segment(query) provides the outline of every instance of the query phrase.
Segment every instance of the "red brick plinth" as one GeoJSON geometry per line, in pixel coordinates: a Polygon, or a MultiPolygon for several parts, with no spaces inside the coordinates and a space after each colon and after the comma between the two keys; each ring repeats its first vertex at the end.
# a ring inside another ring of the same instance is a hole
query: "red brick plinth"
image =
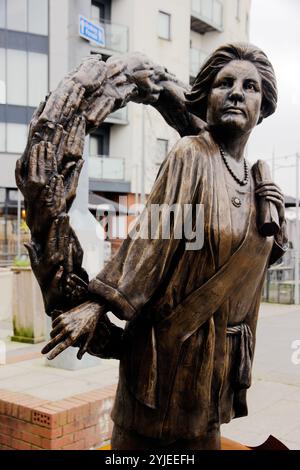
{"type": "Polygon", "coordinates": [[[110,418],[110,414],[113,403],[116,386],[111,386],[76,395],[62,400],[54,401],[43,400],[30,395],[0,389],[0,450],[39,450],[43,449],[74,450],[83,450],[103,446],[110,439],[112,428],[112,422],[110,418]]]}

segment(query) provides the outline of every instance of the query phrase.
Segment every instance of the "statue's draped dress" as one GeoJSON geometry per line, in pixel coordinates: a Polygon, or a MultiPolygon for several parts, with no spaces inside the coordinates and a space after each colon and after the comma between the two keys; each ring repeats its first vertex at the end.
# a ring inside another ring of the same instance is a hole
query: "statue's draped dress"
{"type": "MultiPolygon", "coordinates": [[[[268,265],[284,254],[283,233],[279,233],[275,240],[271,237],[265,238],[258,233],[256,222],[256,205],[252,175],[247,186],[240,187],[229,174],[221,158],[219,148],[207,131],[197,136],[181,138],[163,163],[147,202],[147,207],[153,204],[203,205],[204,225],[204,243],[202,249],[186,250],[186,240],[174,237],[174,229],[180,221],[174,215],[170,239],[154,238],[143,239],[127,237],[117,254],[90,283],[89,289],[100,301],[104,299],[119,317],[127,320],[124,338],[125,343],[124,354],[120,361],[120,377],[112,417],[117,426],[154,438],[170,440],[184,437],[192,439],[200,435],[210,427],[247,414],[246,391],[249,387],[258,311],[264,278],[268,265]],[[170,315],[190,294],[213,278],[222,267],[224,271],[224,285],[219,281],[220,290],[228,293],[217,306],[208,293],[200,310],[197,331],[189,331],[190,308],[181,309],[181,331],[176,333],[176,326],[166,327],[170,315]],[[235,276],[226,275],[226,267],[237,249],[251,257],[248,265],[237,263],[230,268],[235,276]],[[237,208],[231,200],[236,197],[240,198],[241,206],[237,208]],[[177,342],[177,333],[187,339],[177,342]]],[[[139,231],[149,228],[149,218],[145,212],[139,218],[139,231]]]]}

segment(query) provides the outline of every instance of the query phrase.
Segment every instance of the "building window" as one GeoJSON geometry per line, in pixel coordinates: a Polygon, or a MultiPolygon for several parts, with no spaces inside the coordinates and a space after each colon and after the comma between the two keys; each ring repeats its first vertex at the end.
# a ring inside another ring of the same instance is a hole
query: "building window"
{"type": "Polygon", "coordinates": [[[32,33],[42,35],[48,35],[48,0],[0,0],[0,27],[12,30],[32,33]]]}
{"type": "Polygon", "coordinates": [[[12,202],[17,202],[18,200],[18,190],[14,189],[9,189],[8,194],[8,200],[12,202]]]}
{"type": "MultiPolygon", "coordinates": [[[[7,51],[7,103],[17,105],[27,105],[27,53],[24,51],[9,49],[7,51]]],[[[35,78],[38,80],[38,77],[35,78]]]]}
{"type": "Polygon", "coordinates": [[[94,136],[91,135],[89,138],[89,155],[92,156],[98,156],[99,154],[98,146],[99,146],[98,138],[94,136]]]}
{"type": "Polygon", "coordinates": [[[6,0],[0,0],[0,28],[5,28],[6,18],[6,0]]]}
{"type": "Polygon", "coordinates": [[[48,0],[28,0],[28,32],[36,34],[44,35],[48,35],[48,0]]]}
{"type": "Polygon", "coordinates": [[[109,238],[113,238],[114,239],[118,238],[121,239],[125,239],[127,235],[127,217],[125,216],[111,216],[110,221],[110,226],[111,232],[112,233],[108,234],[109,238]]]}
{"type": "Polygon", "coordinates": [[[46,96],[48,89],[48,55],[39,53],[10,49],[0,49],[0,104],[7,104],[29,106],[36,107],[46,96]]]}
{"type": "Polygon", "coordinates": [[[0,152],[7,152],[19,154],[23,153],[27,142],[28,126],[24,124],[6,123],[0,122],[0,152]]]}
{"type": "Polygon", "coordinates": [[[171,15],[167,13],[160,11],[159,10],[158,27],[158,34],[159,38],[170,40],[171,38],[171,15]]]}
{"type": "Polygon", "coordinates": [[[6,198],[6,189],[4,188],[0,188],[0,202],[1,206],[3,204],[5,204],[6,198]]]}
{"type": "Polygon", "coordinates": [[[0,49],[0,104],[2,104],[6,103],[6,66],[5,53],[5,49],[1,48],[0,49]]]}
{"type": "Polygon", "coordinates": [[[0,152],[5,152],[6,147],[5,142],[5,133],[6,127],[5,123],[0,122],[0,152]]]}
{"type": "Polygon", "coordinates": [[[246,32],[249,38],[249,15],[247,12],[246,17],[246,32]]]}
{"type": "Polygon", "coordinates": [[[156,146],[155,161],[156,164],[161,164],[167,155],[168,153],[168,140],[158,138],[156,142],[156,146]]]}
{"type": "Polygon", "coordinates": [[[94,131],[90,136],[89,150],[90,156],[109,156],[109,151],[110,129],[110,125],[104,122],[101,127],[94,131]]]}
{"type": "Polygon", "coordinates": [[[27,131],[28,133],[27,125],[22,124],[6,123],[6,151],[13,153],[23,153],[26,145],[27,137],[27,131]]]}
{"type": "Polygon", "coordinates": [[[91,4],[91,18],[98,21],[102,18],[101,11],[101,7],[98,5],[91,4]]]}
{"type": "Polygon", "coordinates": [[[208,55],[207,53],[199,49],[190,48],[190,78],[194,79],[198,74],[208,55]]]}
{"type": "Polygon", "coordinates": [[[240,20],[240,0],[236,0],[236,18],[239,22],[240,20]]]}
{"type": "Polygon", "coordinates": [[[28,105],[34,107],[38,105],[45,97],[47,93],[48,87],[48,56],[44,54],[36,53],[32,52],[28,52],[28,105]],[[38,80],[36,79],[38,76],[38,80]]]}
{"type": "Polygon", "coordinates": [[[91,15],[92,19],[101,20],[110,20],[111,16],[111,0],[92,0],[91,9],[91,15]]]}
{"type": "Polygon", "coordinates": [[[6,2],[7,14],[7,29],[11,30],[24,31],[26,32],[27,28],[27,0],[10,0],[6,2]]]}

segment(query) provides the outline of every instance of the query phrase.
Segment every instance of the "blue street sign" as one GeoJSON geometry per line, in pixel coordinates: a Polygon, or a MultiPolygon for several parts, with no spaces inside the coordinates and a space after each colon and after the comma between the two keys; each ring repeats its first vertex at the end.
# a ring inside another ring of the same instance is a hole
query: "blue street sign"
{"type": "Polygon", "coordinates": [[[80,36],[101,46],[105,46],[105,32],[103,27],[92,22],[88,20],[80,14],[79,19],[79,32],[80,36]]]}

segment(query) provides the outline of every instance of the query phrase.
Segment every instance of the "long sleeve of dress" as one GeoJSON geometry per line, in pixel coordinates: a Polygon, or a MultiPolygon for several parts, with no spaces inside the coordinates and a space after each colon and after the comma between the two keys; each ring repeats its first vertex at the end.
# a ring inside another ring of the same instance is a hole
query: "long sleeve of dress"
{"type": "Polygon", "coordinates": [[[93,294],[107,302],[112,307],[112,311],[121,319],[129,320],[133,318],[154,294],[167,274],[172,259],[180,242],[178,234],[183,223],[183,212],[185,204],[192,204],[195,198],[196,187],[199,180],[199,157],[193,149],[192,138],[185,137],[177,143],[163,163],[148,199],[146,207],[138,219],[135,226],[144,237],[133,237],[131,231],[112,260],[108,262],[102,271],[89,283],[89,291],[93,294]],[[149,209],[163,204],[167,207],[177,205],[177,211],[170,218],[170,236],[164,239],[161,235],[169,222],[169,217],[165,215],[159,218],[159,223],[150,228],[153,218],[149,209]]]}
{"type": "Polygon", "coordinates": [[[288,239],[287,234],[286,221],[284,220],[278,233],[279,234],[276,234],[274,238],[274,242],[272,250],[269,261],[269,266],[276,262],[279,259],[285,254],[288,249],[288,239]]]}

